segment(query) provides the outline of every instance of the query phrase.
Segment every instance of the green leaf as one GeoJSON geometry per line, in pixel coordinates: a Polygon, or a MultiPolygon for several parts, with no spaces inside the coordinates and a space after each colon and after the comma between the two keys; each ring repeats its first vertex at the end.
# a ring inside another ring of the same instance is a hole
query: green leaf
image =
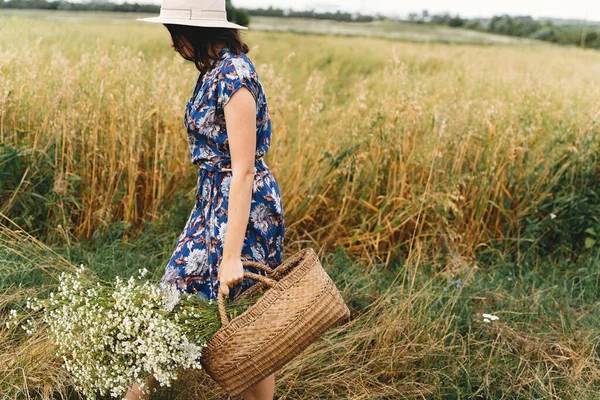
{"type": "Polygon", "coordinates": [[[596,242],[597,241],[590,238],[586,238],[585,241],[585,248],[588,249],[592,248],[595,244],[596,242]]]}

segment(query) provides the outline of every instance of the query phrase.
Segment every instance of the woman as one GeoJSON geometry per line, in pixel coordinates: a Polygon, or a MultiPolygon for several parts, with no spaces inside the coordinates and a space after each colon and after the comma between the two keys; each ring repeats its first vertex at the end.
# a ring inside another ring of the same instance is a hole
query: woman
{"type": "MultiPolygon", "coordinates": [[[[187,132],[191,161],[198,166],[197,192],[195,205],[161,279],[160,286],[173,285],[181,291],[196,293],[206,300],[216,299],[219,290],[233,299],[257,282],[243,277],[244,268],[250,272],[266,275],[265,271],[252,267],[243,267],[242,260],[254,260],[274,268],[282,262],[285,227],[284,216],[278,184],[263,158],[271,143],[271,121],[263,88],[253,64],[247,56],[248,46],[243,42],[239,30],[247,28],[226,21],[225,1],[197,1],[179,0],[171,5],[171,0],[165,0],[161,7],[160,17],[141,19],[146,21],[164,23],[171,35],[171,46],[187,60],[192,61],[200,72],[192,96],[186,106],[184,122],[187,132]]],[[[274,396],[274,373],[242,394],[245,400],[272,400],[274,396]]],[[[138,399],[141,393],[139,386],[134,384],[127,394],[127,399],[138,399]]]]}

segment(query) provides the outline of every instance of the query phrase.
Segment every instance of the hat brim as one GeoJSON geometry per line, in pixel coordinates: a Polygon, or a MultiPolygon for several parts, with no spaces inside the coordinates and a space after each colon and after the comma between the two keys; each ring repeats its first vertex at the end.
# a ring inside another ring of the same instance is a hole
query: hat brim
{"type": "Polygon", "coordinates": [[[204,27],[220,27],[225,28],[240,29],[245,30],[249,28],[227,21],[200,19],[191,20],[189,19],[165,18],[158,16],[160,17],[139,18],[135,20],[140,21],[153,23],[172,24],[191,26],[204,27]]]}

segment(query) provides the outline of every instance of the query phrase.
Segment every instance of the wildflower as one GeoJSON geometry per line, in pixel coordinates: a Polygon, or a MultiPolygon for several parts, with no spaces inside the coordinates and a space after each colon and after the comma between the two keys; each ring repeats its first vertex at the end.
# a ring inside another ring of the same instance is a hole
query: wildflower
{"type": "Polygon", "coordinates": [[[174,309],[175,305],[180,301],[180,292],[176,285],[170,284],[166,284],[163,291],[163,295],[162,299],[163,309],[170,312],[174,309]]]}
{"type": "Polygon", "coordinates": [[[551,219],[555,219],[556,217],[557,216],[553,213],[550,214],[551,219]]]}
{"type": "MultiPolygon", "coordinates": [[[[95,399],[97,393],[118,397],[126,392],[127,388],[124,382],[139,382],[144,374],[153,374],[162,386],[170,386],[172,381],[176,379],[180,368],[202,368],[199,360],[202,348],[207,346],[206,341],[217,329],[207,321],[215,320],[216,306],[212,300],[198,304],[197,298],[181,293],[177,285],[169,284],[162,290],[153,282],[116,277],[114,281],[107,283],[94,281],[88,273],[84,279],[85,266],[81,265],[74,274],[61,273],[57,290],[46,299],[27,298],[27,308],[33,311],[41,311],[41,317],[35,314],[21,326],[27,334],[32,335],[42,323],[46,325],[57,348],[56,355],[64,361],[63,366],[70,373],[76,389],[87,398],[95,399]],[[96,378],[102,376],[102,381],[96,378]]],[[[10,310],[9,320],[18,317],[17,310],[10,310]]],[[[149,272],[144,269],[138,269],[140,279],[149,272]]],[[[7,321],[7,328],[13,323],[7,321]]]]}
{"type": "Polygon", "coordinates": [[[463,283],[460,279],[454,280],[450,279],[449,281],[448,279],[448,286],[443,290],[446,292],[448,291],[449,287],[455,286],[457,289],[461,289],[463,287],[463,283]]]}
{"type": "Polygon", "coordinates": [[[488,323],[489,323],[492,321],[497,320],[500,318],[496,316],[491,314],[484,313],[483,315],[482,313],[483,321],[483,322],[488,323]]]}

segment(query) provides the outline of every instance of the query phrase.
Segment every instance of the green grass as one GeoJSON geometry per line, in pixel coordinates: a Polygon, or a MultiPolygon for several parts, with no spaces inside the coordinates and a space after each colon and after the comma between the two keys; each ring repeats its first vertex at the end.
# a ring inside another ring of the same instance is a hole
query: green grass
{"type": "MultiPolygon", "coordinates": [[[[276,381],[280,398],[331,398],[328,390],[335,390],[336,398],[361,398],[350,383],[361,374],[371,374],[371,378],[361,383],[372,398],[428,398],[451,399],[486,398],[542,399],[550,396],[563,399],[592,399],[600,395],[600,364],[597,351],[600,319],[600,252],[589,252],[577,263],[563,258],[515,260],[492,251],[483,253],[478,259],[470,260],[450,254],[439,254],[437,260],[424,260],[417,270],[412,265],[377,265],[371,269],[353,260],[340,247],[336,252],[320,256],[323,264],[341,292],[351,310],[351,323],[328,333],[278,373],[276,381]],[[483,322],[482,313],[496,314],[500,320],[489,323],[483,322]],[[344,372],[351,365],[355,373],[344,372]],[[459,279],[463,285],[449,283],[459,279]]],[[[107,237],[91,243],[80,243],[51,249],[74,265],[84,264],[105,278],[134,276],[138,268],[150,268],[150,279],[160,278],[176,235],[159,235],[151,227],[147,233],[132,241],[112,240],[107,237]]],[[[4,274],[0,286],[2,293],[17,284],[25,288],[33,288],[50,283],[47,274],[35,266],[40,263],[52,264],[56,257],[51,251],[33,243],[18,246],[3,235],[3,248],[0,252],[0,264],[11,271],[4,274]],[[26,256],[16,255],[15,249],[26,256]],[[38,258],[26,260],[33,254],[38,258]]],[[[218,389],[202,371],[191,372],[171,389],[162,388],[155,399],[217,398],[218,389]]],[[[22,387],[6,392],[13,398],[24,391],[22,387]]],[[[3,305],[0,315],[4,314],[18,302],[3,305]]],[[[22,378],[13,375],[13,384],[18,385],[22,378]]]]}

